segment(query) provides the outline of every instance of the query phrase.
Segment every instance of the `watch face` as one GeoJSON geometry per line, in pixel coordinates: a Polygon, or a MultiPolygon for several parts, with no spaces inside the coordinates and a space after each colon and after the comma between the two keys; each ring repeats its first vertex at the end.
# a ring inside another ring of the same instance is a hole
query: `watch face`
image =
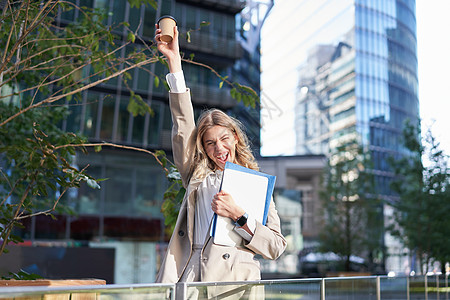
{"type": "Polygon", "coordinates": [[[246,224],[247,220],[247,214],[245,213],[244,215],[240,217],[237,221],[237,224],[240,226],[244,226],[246,224]]]}

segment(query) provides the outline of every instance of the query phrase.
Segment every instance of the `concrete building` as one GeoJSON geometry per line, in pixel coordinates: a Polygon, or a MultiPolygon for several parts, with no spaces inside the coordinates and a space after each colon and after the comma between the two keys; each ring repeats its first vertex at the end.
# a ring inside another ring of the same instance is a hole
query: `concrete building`
{"type": "Polygon", "coordinates": [[[277,210],[281,220],[282,231],[288,241],[288,246],[282,257],[277,262],[267,261],[262,261],[262,272],[269,272],[274,270],[288,274],[298,274],[298,254],[303,249],[317,246],[317,238],[322,221],[320,211],[321,207],[319,198],[320,178],[325,165],[326,160],[324,155],[306,155],[302,156],[287,156],[269,157],[259,158],[260,171],[277,176],[275,187],[274,198],[277,210]]]}

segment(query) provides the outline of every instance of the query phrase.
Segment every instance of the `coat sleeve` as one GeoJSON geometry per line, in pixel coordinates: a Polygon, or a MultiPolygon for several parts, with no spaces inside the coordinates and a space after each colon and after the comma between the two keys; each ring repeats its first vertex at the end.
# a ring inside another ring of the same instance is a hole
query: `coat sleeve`
{"type": "Polygon", "coordinates": [[[183,186],[187,187],[190,175],[191,165],[193,161],[195,146],[196,128],[194,118],[193,108],[190,95],[190,91],[189,89],[184,93],[169,93],[169,102],[171,113],[173,126],[172,129],[172,147],[174,162],[178,169],[181,175],[183,186]]]}
{"type": "Polygon", "coordinates": [[[286,248],[287,244],[286,240],[281,232],[280,219],[276,210],[273,199],[270,204],[268,216],[267,221],[265,225],[257,221],[256,224],[256,228],[253,236],[251,240],[245,246],[254,252],[261,255],[266,259],[276,259],[283,253],[286,248]]]}

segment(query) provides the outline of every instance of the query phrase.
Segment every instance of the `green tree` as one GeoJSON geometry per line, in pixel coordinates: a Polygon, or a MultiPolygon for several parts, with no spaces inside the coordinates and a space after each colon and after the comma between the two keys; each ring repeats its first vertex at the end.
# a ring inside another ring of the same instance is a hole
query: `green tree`
{"type": "MultiPolygon", "coordinates": [[[[94,147],[97,152],[104,146],[116,147],[145,152],[154,157],[164,169],[169,180],[175,183],[166,195],[168,201],[164,208],[167,223],[173,222],[173,216],[177,214],[177,204],[183,191],[180,187],[176,169],[162,151],[156,151],[108,143],[89,143],[87,139],[74,133],[65,132],[60,129],[59,122],[66,117],[68,105],[79,105],[82,92],[110,80],[118,80],[127,88],[132,69],[139,68],[152,75],[156,88],[160,81],[158,75],[151,72],[150,65],[156,63],[166,64],[153,43],[142,38],[125,23],[106,26],[107,11],[96,8],[79,7],[70,1],[22,1],[0,0],[1,15],[0,20],[0,220],[1,255],[9,241],[16,242],[21,239],[13,234],[13,228],[20,226],[23,219],[38,215],[51,215],[59,209],[68,214],[67,208],[59,204],[68,188],[76,188],[84,181],[94,188],[98,188],[98,179],[91,178],[86,172],[87,165],[76,169],[71,162],[77,151],[86,151],[86,147],[94,147]],[[75,22],[62,25],[58,23],[58,14],[75,12],[79,16],[75,22]],[[141,46],[133,51],[124,51],[126,47],[139,42],[141,46]],[[120,57],[119,52],[127,52],[124,58],[120,57]]],[[[252,107],[258,99],[258,95],[250,88],[228,80],[208,66],[195,62],[192,57],[182,61],[207,67],[222,80],[220,87],[226,82],[233,98],[252,107]]],[[[149,103],[129,89],[128,111],[134,115],[152,113],[149,103]]],[[[128,0],[131,7],[145,4],[157,8],[157,0],[128,0]]],[[[189,31],[184,36],[189,37],[189,31]]]]}
{"type": "Polygon", "coordinates": [[[448,162],[448,156],[444,154],[429,128],[425,136],[421,138],[420,128],[407,123],[403,131],[404,145],[410,155],[399,159],[391,158],[390,161],[397,179],[392,181],[391,187],[398,195],[398,199],[390,203],[394,210],[393,218],[388,229],[393,235],[401,240],[404,245],[418,256],[422,274],[426,273],[430,263],[434,261],[440,261],[442,269],[446,262],[450,261],[450,242],[448,238],[450,234],[450,223],[447,213],[450,209],[450,194],[448,162]]]}
{"type": "Polygon", "coordinates": [[[340,146],[331,154],[323,175],[323,188],[320,194],[322,200],[323,216],[323,226],[320,232],[320,250],[324,252],[331,251],[343,257],[344,271],[351,271],[351,255],[364,257],[369,263],[369,268],[374,269],[373,262],[380,257],[382,236],[382,213],[379,201],[375,193],[374,178],[370,171],[371,162],[369,154],[363,150],[355,141],[340,146]]]}
{"type": "MultiPolygon", "coordinates": [[[[80,99],[81,92],[115,77],[119,77],[125,84],[130,77],[128,73],[132,68],[143,67],[159,60],[150,46],[141,51],[130,53],[124,60],[117,57],[116,53],[133,41],[116,44],[117,36],[113,34],[114,30],[129,30],[126,23],[109,28],[103,23],[107,15],[104,11],[78,7],[72,3],[64,1],[2,1],[3,8],[0,25],[0,47],[1,51],[0,72],[0,151],[1,155],[0,184],[0,237],[3,241],[0,250],[0,255],[9,241],[15,242],[20,241],[19,237],[13,235],[13,228],[20,225],[23,219],[42,214],[51,216],[54,211],[69,213],[67,207],[59,205],[68,188],[77,187],[85,180],[92,188],[99,188],[97,181],[86,173],[86,166],[79,170],[70,164],[77,148],[83,151],[88,144],[85,138],[60,129],[59,123],[67,114],[67,103],[77,103],[80,99]],[[62,28],[55,22],[59,12],[80,11],[80,17],[77,21],[62,28]]],[[[128,108],[134,113],[144,114],[151,111],[149,105],[133,93],[128,108]]]]}

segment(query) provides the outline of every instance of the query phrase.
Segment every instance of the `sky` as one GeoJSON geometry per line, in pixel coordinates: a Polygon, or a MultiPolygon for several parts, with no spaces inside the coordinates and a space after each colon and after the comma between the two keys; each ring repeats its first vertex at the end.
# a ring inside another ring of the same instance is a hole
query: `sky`
{"type": "MultiPolygon", "coordinates": [[[[450,0],[416,0],[417,39],[419,82],[419,94],[420,116],[422,120],[422,132],[431,127],[433,134],[441,144],[441,148],[450,155],[450,75],[446,73],[450,71],[450,36],[447,31],[450,27],[450,0]]],[[[281,82],[275,82],[271,77],[269,82],[265,82],[262,76],[262,108],[261,116],[263,126],[270,122],[270,126],[263,127],[261,132],[262,142],[261,154],[265,156],[278,155],[294,155],[295,140],[294,127],[294,99],[290,90],[280,90],[281,82]]],[[[280,5],[285,11],[273,8],[262,29],[262,49],[266,51],[261,54],[270,57],[270,51],[274,51],[281,57],[289,54],[289,29],[282,31],[277,28],[275,20],[278,14],[284,17],[288,17],[294,12],[299,10],[296,0],[275,1],[275,6],[280,5]],[[270,43],[268,47],[264,47],[264,42],[270,43]]],[[[302,22],[303,17],[299,17],[297,12],[292,20],[292,27],[295,28],[295,22],[302,22]]],[[[290,65],[279,65],[279,69],[290,70],[295,62],[290,65]]],[[[280,61],[267,61],[263,62],[269,66],[280,61]]],[[[295,80],[297,79],[284,76],[280,80],[295,80]]],[[[348,0],[342,0],[341,4],[347,5],[348,0]]]]}
{"type": "Polygon", "coordinates": [[[443,149],[448,156],[450,154],[450,74],[450,36],[447,32],[450,27],[450,0],[416,0],[417,38],[418,42],[419,94],[420,112],[423,124],[422,129],[423,133],[429,125],[433,134],[441,144],[441,149],[443,149]]]}

